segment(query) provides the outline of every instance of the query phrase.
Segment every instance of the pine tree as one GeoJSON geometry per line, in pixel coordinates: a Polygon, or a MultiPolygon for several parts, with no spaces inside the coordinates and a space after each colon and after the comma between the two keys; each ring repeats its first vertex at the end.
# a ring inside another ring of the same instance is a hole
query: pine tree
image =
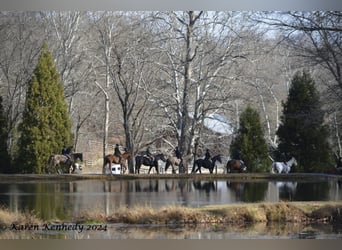
{"type": "Polygon", "coordinates": [[[247,167],[248,171],[254,172],[258,172],[265,171],[269,165],[268,154],[268,147],[266,141],[264,137],[264,133],[261,125],[259,113],[255,110],[249,105],[240,116],[240,122],[239,129],[237,135],[233,140],[230,147],[230,153],[232,158],[237,159],[241,158],[245,163],[247,167]]]}
{"type": "Polygon", "coordinates": [[[3,104],[2,106],[3,100],[1,96],[0,97],[0,173],[8,173],[10,170],[10,163],[11,159],[7,149],[8,130],[7,127],[7,121],[6,117],[4,113],[3,104]]]}
{"type": "Polygon", "coordinates": [[[25,108],[22,122],[19,127],[21,134],[19,141],[19,151],[16,160],[19,172],[32,173],[44,173],[45,171],[48,159],[51,154],[59,154],[64,144],[69,145],[71,141],[71,125],[70,118],[67,111],[67,106],[64,97],[64,92],[59,75],[48,47],[47,43],[44,43],[37,65],[33,73],[33,76],[29,84],[26,97],[25,108]]]}
{"type": "Polygon", "coordinates": [[[323,125],[324,121],[324,112],[322,111],[318,92],[315,87],[315,83],[309,74],[304,71],[301,75],[298,71],[293,78],[286,103],[283,104],[283,114],[281,118],[281,124],[278,129],[277,133],[279,140],[278,150],[284,153],[288,156],[295,156],[300,167],[298,169],[308,172],[321,172],[331,164],[331,152],[328,140],[328,129],[323,125]]]}

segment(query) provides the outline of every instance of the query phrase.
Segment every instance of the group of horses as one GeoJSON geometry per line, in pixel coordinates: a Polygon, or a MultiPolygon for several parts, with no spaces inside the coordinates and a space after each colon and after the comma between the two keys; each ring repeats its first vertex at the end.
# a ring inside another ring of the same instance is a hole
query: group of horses
{"type": "MultiPolygon", "coordinates": [[[[138,154],[135,158],[135,173],[139,174],[142,166],[147,166],[149,175],[153,167],[159,175],[159,161],[165,162],[164,172],[166,172],[170,166],[174,175],[176,172],[176,167],[186,169],[187,169],[191,161],[191,156],[187,156],[182,159],[172,156],[167,157],[162,153],[157,153],[151,157],[144,154],[138,154]]],[[[74,153],[69,155],[51,155],[48,161],[47,172],[50,173],[76,173],[82,170],[82,168],[78,161],[84,162],[82,153],[74,153]]],[[[119,157],[112,154],[109,154],[104,157],[102,172],[105,175],[107,165],[112,175],[112,164],[121,164],[121,174],[124,174],[127,170],[127,159],[132,157],[132,152],[126,151],[119,157]]],[[[204,159],[200,158],[193,161],[193,165],[191,173],[201,173],[201,168],[208,169],[211,175],[217,165],[217,162],[222,163],[222,159],[220,153],[209,159],[204,159]]],[[[273,162],[271,168],[271,173],[289,173],[292,166],[297,164],[296,160],[293,156],[288,162],[273,162]]],[[[225,165],[227,173],[236,172],[246,172],[247,168],[243,161],[238,159],[229,159],[225,165]]]]}
{"type": "MultiPolygon", "coordinates": [[[[176,167],[187,169],[189,164],[191,161],[191,157],[189,156],[180,159],[174,156],[167,157],[162,153],[156,153],[152,157],[142,154],[138,154],[135,158],[135,173],[139,174],[142,166],[147,166],[149,175],[153,167],[158,175],[159,173],[159,161],[165,162],[164,172],[166,172],[170,166],[172,169],[172,173],[175,174],[176,172],[176,167]]],[[[212,174],[217,164],[217,162],[222,163],[222,159],[220,153],[209,159],[196,159],[193,163],[191,173],[201,173],[201,168],[208,169],[210,174],[212,174]]],[[[124,174],[127,169],[126,160],[133,155],[131,152],[126,152],[121,155],[121,159],[118,157],[112,154],[107,155],[104,157],[102,173],[105,174],[107,165],[109,168],[111,173],[111,168],[112,164],[119,164],[123,167],[121,173],[124,174]]],[[[289,173],[291,169],[292,165],[296,165],[297,163],[294,157],[287,162],[273,162],[271,169],[271,173],[289,173]]],[[[226,164],[226,169],[227,173],[236,172],[242,173],[247,171],[247,167],[242,160],[234,159],[230,159],[226,164]]]]}

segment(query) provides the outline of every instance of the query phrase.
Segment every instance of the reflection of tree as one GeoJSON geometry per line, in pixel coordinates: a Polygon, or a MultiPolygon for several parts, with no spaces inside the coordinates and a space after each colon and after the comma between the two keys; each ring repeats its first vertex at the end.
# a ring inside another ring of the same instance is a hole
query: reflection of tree
{"type": "Polygon", "coordinates": [[[35,189],[34,194],[35,192],[34,200],[31,207],[32,207],[34,211],[39,211],[39,216],[44,220],[54,218],[62,219],[66,219],[68,215],[67,211],[65,211],[68,207],[65,203],[64,196],[65,190],[60,190],[63,185],[63,183],[52,185],[49,183],[37,183],[34,185],[35,189]]]}
{"type": "Polygon", "coordinates": [[[329,200],[329,184],[328,182],[310,183],[312,182],[308,183],[298,183],[295,196],[294,196],[293,200],[308,201],[320,201],[329,200]]]}

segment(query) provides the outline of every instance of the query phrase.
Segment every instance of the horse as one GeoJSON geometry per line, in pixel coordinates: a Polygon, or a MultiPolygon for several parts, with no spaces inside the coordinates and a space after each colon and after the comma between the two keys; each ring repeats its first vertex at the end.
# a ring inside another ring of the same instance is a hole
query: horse
{"type": "Polygon", "coordinates": [[[72,155],[69,156],[71,157],[67,157],[66,155],[52,155],[49,157],[47,171],[49,173],[56,172],[54,171],[55,169],[58,174],[69,172],[70,174],[70,169],[73,167],[74,163],[74,159],[72,155]],[[61,166],[63,168],[61,169],[56,169],[57,166],[61,166]]]}
{"type": "Polygon", "coordinates": [[[230,161],[229,159],[226,165],[227,173],[234,171],[232,170],[237,171],[241,173],[246,171],[247,169],[247,168],[243,161],[242,160],[232,159],[230,161]]]}
{"type": "Polygon", "coordinates": [[[104,158],[103,164],[103,168],[102,173],[105,174],[105,168],[107,164],[109,164],[109,168],[110,170],[113,163],[117,164],[121,164],[122,168],[122,173],[125,173],[127,168],[126,164],[126,160],[133,155],[132,154],[132,153],[128,151],[127,151],[121,154],[121,163],[119,157],[112,154],[106,155],[104,158]]]}
{"type": "Polygon", "coordinates": [[[212,174],[215,166],[216,161],[222,163],[221,156],[219,155],[217,155],[213,157],[212,156],[211,160],[205,159],[198,159],[194,161],[193,168],[191,172],[192,173],[196,173],[198,170],[201,174],[201,167],[209,169],[210,174],[212,174]],[[197,165],[197,169],[195,169],[196,167],[197,165]]]}
{"type": "Polygon", "coordinates": [[[166,159],[165,169],[165,173],[170,166],[172,167],[172,173],[174,174],[176,173],[175,166],[180,166],[182,162],[182,160],[174,156],[171,156],[166,159]]]}
{"type": "Polygon", "coordinates": [[[139,174],[141,165],[149,166],[150,167],[148,173],[149,174],[152,168],[155,167],[157,172],[157,174],[159,174],[159,170],[158,161],[161,160],[164,162],[166,162],[166,160],[164,154],[160,153],[158,154],[153,155],[153,160],[144,155],[137,155],[135,158],[135,173],[139,174]]]}
{"type": "Polygon", "coordinates": [[[297,164],[297,162],[295,158],[293,156],[290,160],[284,163],[285,162],[273,162],[271,168],[271,173],[286,173],[286,174],[290,172],[291,168],[294,164],[295,167],[297,164]]]}

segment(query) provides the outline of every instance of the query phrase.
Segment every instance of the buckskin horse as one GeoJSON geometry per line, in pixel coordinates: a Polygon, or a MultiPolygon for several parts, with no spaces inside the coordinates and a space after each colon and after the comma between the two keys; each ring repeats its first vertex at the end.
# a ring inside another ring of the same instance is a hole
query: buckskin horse
{"type": "Polygon", "coordinates": [[[242,160],[232,159],[230,161],[229,159],[226,165],[227,173],[229,173],[233,171],[237,171],[241,173],[246,171],[247,169],[247,168],[242,160]]]}
{"type": "Polygon", "coordinates": [[[153,155],[153,160],[149,158],[145,155],[137,155],[135,158],[135,173],[138,174],[140,173],[140,169],[142,165],[147,166],[149,166],[148,175],[153,167],[155,167],[158,175],[159,173],[159,168],[158,161],[161,160],[164,162],[167,162],[163,153],[160,153],[158,154],[153,155]]]}
{"type": "Polygon", "coordinates": [[[120,158],[112,154],[106,155],[104,158],[103,165],[103,169],[102,173],[105,174],[106,171],[105,170],[106,165],[108,164],[110,171],[112,174],[111,167],[113,163],[118,164],[120,164],[122,167],[122,173],[125,173],[127,168],[126,164],[126,160],[133,155],[132,154],[132,153],[128,151],[127,151],[121,154],[121,161],[120,163],[120,158]]]}
{"type": "Polygon", "coordinates": [[[201,167],[209,169],[210,174],[214,173],[213,172],[214,166],[215,168],[216,161],[222,163],[221,157],[219,154],[211,158],[211,160],[203,159],[199,159],[195,160],[193,166],[192,173],[196,173],[198,170],[201,174],[201,167]],[[197,169],[196,167],[197,165],[197,169]]]}
{"type": "Polygon", "coordinates": [[[174,174],[176,173],[175,166],[180,166],[181,162],[181,159],[178,158],[174,156],[171,156],[166,159],[165,169],[165,173],[170,166],[171,166],[172,170],[173,175],[174,174]]]}

